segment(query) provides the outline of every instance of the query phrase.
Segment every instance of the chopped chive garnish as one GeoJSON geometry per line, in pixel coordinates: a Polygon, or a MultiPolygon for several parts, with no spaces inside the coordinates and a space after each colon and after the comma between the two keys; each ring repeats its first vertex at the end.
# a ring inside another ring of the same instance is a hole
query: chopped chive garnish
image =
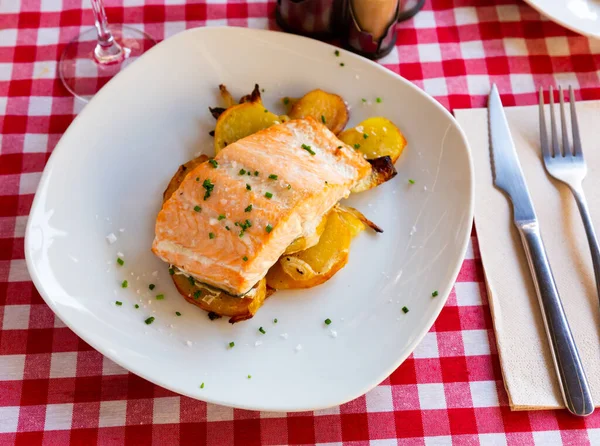
{"type": "Polygon", "coordinates": [[[254,171],[254,176],[258,176],[259,174],[259,172],[258,171],[254,171]]]}
{"type": "Polygon", "coordinates": [[[304,144],[303,143],[301,147],[312,155],[313,155],[317,154],[311,149],[311,146],[304,144]]]}
{"type": "Polygon", "coordinates": [[[266,334],[266,331],[262,328],[264,327],[260,326],[258,331],[263,334],[266,334]]]}
{"type": "Polygon", "coordinates": [[[181,316],[181,313],[178,311],[175,312],[176,316],[181,316]]]}
{"type": "Polygon", "coordinates": [[[239,174],[239,175],[243,175],[247,173],[246,172],[244,169],[240,169],[239,174]]]}
{"type": "Polygon", "coordinates": [[[335,54],[336,57],[339,57],[340,53],[339,50],[335,50],[334,54],[335,54]]]}
{"type": "Polygon", "coordinates": [[[253,204],[251,204],[247,206],[244,211],[247,212],[253,211],[252,210],[253,206],[251,205],[253,204]]]}
{"type": "Polygon", "coordinates": [[[245,256],[241,259],[245,262],[249,261],[248,260],[248,257],[246,256],[245,256]]]}
{"type": "Polygon", "coordinates": [[[115,301],[115,305],[120,306],[122,306],[122,302],[120,301],[115,301]]]}
{"type": "Polygon", "coordinates": [[[364,133],[363,136],[364,139],[366,139],[370,136],[368,134],[364,133]]]}
{"type": "Polygon", "coordinates": [[[135,303],[134,308],[139,309],[139,305],[137,303],[136,305],[135,303]]]}
{"type": "Polygon", "coordinates": [[[272,174],[270,174],[268,178],[273,180],[277,180],[278,179],[278,175],[272,174]]]}
{"type": "Polygon", "coordinates": [[[196,181],[199,182],[200,178],[198,177],[196,177],[196,181]]]}
{"type": "Polygon", "coordinates": [[[326,124],[326,119],[324,115],[321,115],[321,120],[323,124],[326,124]]]}
{"type": "Polygon", "coordinates": [[[403,313],[405,313],[405,314],[409,312],[409,309],[405,306],[403,307],[402,308],[403,313]]]}
{"type": "Polygon", "coordinates": [[[364,98],[363,98],[360,100],[364,103],[365,103],[368,101],[364,98]]]}
{"type": "Polygon", "coordinates": [[[124,261],[122,258],[117,258],[117,263],[121,266],[123,266],[125,262],[124,261]]]}
{"type": "Polygon", "coordinates": [[[411,179],[410,179],[407,181],[411,184],[415,184],[415,180],[411,179]]]}
{"type": "Polygon", "coordinates": [[[289,190],[292,188],[290,184],[288,184],[287,187],[288,191],[289,190]]]}
{"type": "Polygon", "coordinates": [[[201,389],[203,389],[205,387],[205,383],[203,383],[205,382],[201,383],[200,388],[201,389]]]}
{"type": "Polygon", "coordinates": [[[283,103],[286,105],[288,105],[290,101],[288,97],[284,97],[283,99],[283,103]]]}
{"type": "Polygon", "coordinates": [[[195,280],[192,276],[188,276],[188,280],[193,287],[195,284],[195,280]]]}
{"type": "Polygon", "coordinates": [[[219,221],[225,219],[226,217],[226,216],[222,214],[218,216],[218,219],[219,221]]]}
{"type": "Polygon", "coordinates": [[[194,297],[194,299],[196,299],[200,298],[201,294],[201,292],[202,291],[199,290],[195,291],[193,295],[194,297]]]}
{"type": "Polygon", "coordinates": [[[155,285],[153,284],[149,284],[149,288],[150,290],[154,290],[155,289],[155,285]]]}
{"type": "Polygon", "coordinates": [[[361,147],[360,144],[357,143],[353,145],[354,149],[359,149],[361,147]]]}
{"type": "Polygon", "coordinates": [[[324,323],[327,325],[329,325],[333,322],[328,318],[324,320],[324,323]]]}
{"type": "Polygon", "coordinates": [[[267,113],[269,111],[266,109],[264,109],[264,113],[267,113]]]}
{"type": "Polygon", "coordinates": [[[278,320],[276,317],[273,321],[274,324],[275,322],[275,325],[278,321],[278,320]]]}
{"type": "Polygon", "coordinates": [[[175,274],[175,270],[173,268],[169,268],[169,273],[170,275],[174,275],[175,274]]]}
{"type": "Polygon", "coordinates": [[[267,233],[270,233],[272,231],[273,227],[269,224],[268,224],[265,229],[267,233]]]}
{"type": "Polygon", "coordinates": [[[382,101],[383,100],[379,97],[377,97],[376,100],[377,103],[381,103],[382,101]]]}
{"type": "Polygon", "coordinates": [[[128,281],[126,280],[124,280],[121,285],[122,288],[127,288],[128,286],[128,281]]]}
{"type": "Polygon", "coordinates": [[[197,205],[193,208],[195,212],[201,212],[201,210],[202,210],[200,206],[197,205]]]}
{"type": "Polygon", "coordinates": [[[215,238],[215,234],[211,232],[209,234],[209,239],[213,239],[215,238]]]}
{"type": "Polygon", "coordinates": [[[342,149],[343,146],[338,146],[337,149],[339,149],[337,150],[342,149]]]}
{"type": "Polygon", "coordinates": [[[249,176],[251,176],[252,175],[250,171],[248,171],[247,174],[249,176]]]}
{"type": "Polygon", "coordinates": [[[251,189],[252,191],[251,185],[247,184],[246,185],[246,190],[250,191],[251,189]]]}
{"type": "Polygon", "coordinates": [[[345,65],[343,62],[339,64],[341,67],[344,67],[345,65]]]}
{"type": "Polygon", "coordinates": [[[432,297],[437,297],[438,295],[438,291],[436,290],[432,292],[432,297]]]}
{"type": "Polygon", "coordinates": [[[225,226],[225,229],[229,231],[230,229],[230,227],[229,226],[225,226]]]}
{"type": "Polygon", "coordinates": [[[274,195],[270,192],[266,192],[265,195],[266,198],[271,199],[273,196],[274,195]]]}
{"type": "Polygon", "coordinates": [[[218,162],[216,160],[212,159],[210,159],[209,162],[212,166],[213,168],[217,168],[218,166],[218,162]]]}
{"type": "Polygon", "coordinates": [[[164,294],[160,294],[156,295],[156,300],[164,300],[165,297],[164,294]]]}
{"type": "Polygon", "coordinates": [[[249,373],[247,376],[247,379],[251,379],[252,377],[249,373]]]}
{"type": "Polygon", "coordinates": [[[155,319],[155,317],[151,317],[153,316],[149,317],[144,321],[145,323],[145,324],[149,325],[153,323],[155,319]]]}
{"type": "Polygon", "coordinates": [[[204,200],[207,200],[210,196],[214,188],[214,184],[212,183],[210,179],[205,179],[203,183],[203,187],[204,187],[206,191],[204,196],[204,200]]]}
{"type": "Polygon", "coordinates": [[[232,340],[229,344],[229,347],[232,348],[236,345],[235,344],[232,340]]]}

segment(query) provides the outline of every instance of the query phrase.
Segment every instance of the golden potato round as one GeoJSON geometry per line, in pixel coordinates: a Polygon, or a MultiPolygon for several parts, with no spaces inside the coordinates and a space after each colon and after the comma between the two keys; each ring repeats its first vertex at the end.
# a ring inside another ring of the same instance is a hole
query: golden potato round
{"type": "Polygon", "coordinates": [[[397,127],[388,119],[381,117],[373,117],[365,120],[355,127],[346,130],[339,135],[339,139],[350,146],[362,152],[367,159],[374,159],[386,156],[390,157],[393,163],[395,163],[404,149],[407,143],[405,137],[397,127]]]}
{"type": "Polygon", "coordinates": [[[327,126],[333,133],[337,134],[341,132],[347,123],[349,118],[349,114],[345,102],[340,96],[317,89],[310,92],[294,103],[289,114],[290,118],[295,119],[311,117],[327,126]]]}
{"type": "Polygon", "coordinates": [[[280,122],[278,116],[270,112],[259,102],[244,102],[244,103],[232,106],[226,109],[218,118],[215,130],[214,141],[215,153],[217,153],[229,144],[280,122]]]}

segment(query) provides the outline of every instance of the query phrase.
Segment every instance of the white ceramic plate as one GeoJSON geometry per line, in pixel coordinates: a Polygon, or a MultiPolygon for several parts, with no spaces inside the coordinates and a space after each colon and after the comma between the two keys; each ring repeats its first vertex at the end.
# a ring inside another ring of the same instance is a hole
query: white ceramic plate
{"type": "Polygon", "coordinates": [[[551,20],[577,33],[591,37],[600,38],[600,0],[526,0],[524,1],[551,20]]]}
{"type": "Polygon", "coordinates": [[[356,398],[386,378],[412,351],[438,316],[458,273],[470,233],[473,213],[473,177],[467,141],[451,115],[419,89],[386,69],[348,52],[335,57],[333,47],[313,40],[280,33],[233,28],[206,28],[186,31],[159,44],[102,89],[75,120],[54,150],[42,177],[29,218],[26,236],[26,258],[33,281],[52,310],[86,342],[125,368],[157,384],[190,397],[241,408],[274,411],[295,411],[325,408],[356,398]],[[150,252],[156,214],[160,209],[162,192],[176,168],[200,151],[213,154],[212,139],[207,133],[215,126],[207,107],[219,104],[217,84],[225,83],[237,96],[249,92],[256,81],[263,87],[266,106],[282,111],[279,97],[299,96],[315,87],[339,93],[349,102],[353,125],[368,116],[381,115],[390,118],[404,131],[409,144],[397,165],[399,176],[377,189],[353,197],[348,201],[386,230],[382,235],[363,233],[352,244],[349,264],[328,283],[310,290],[275,293],[252,319],[232,326],[224,319],[211,322],[206,313],[185,302],[172,285],[166,266],[150,252]],[[118,252],[123,252],[126,263],[122,268],[114,264],[118,252]],[[118,240],[110,246],[105,237],[112,232],[118,240]],[[157,319],[151,326],[143,323],[150,315],[157,319]],[[153,300],[157,293],[165,293],[166,300],[153,300]],[[124,278],[130,283],[126,290],[119,287],[124,278]],[[158,286],[152,293],[147,287],[151,282],[158,286]],[[333,321],[329,328],[323,323],[327,317],[333,321]]]}

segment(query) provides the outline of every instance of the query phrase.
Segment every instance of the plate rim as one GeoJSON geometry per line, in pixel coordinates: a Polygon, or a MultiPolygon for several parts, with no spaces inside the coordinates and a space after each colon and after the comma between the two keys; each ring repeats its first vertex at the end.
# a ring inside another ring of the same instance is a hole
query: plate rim
{"type": "MultiPolygon", "coordinates": [[[[346,397],[326,404],[290,407],[275,407],[259,404],[236,404],[213,397],[195,394],[151,376],[134,364],[126,364],[109,351],[99,348],[94,340],[98,337],[90,334],[84,329],[75,328],[75,323],[70,319],[66,320],[61,317],[53,300],[45,289],[36,268],[31,246],[32,219],[28,217],[40,204],[41,197],[40,191],[45,187],[56,158],[54,154],[61,150],[61,142],[79,120],[89,112],[87,110],[97,97],[106,94],[106,86],[100,90],[75,118],[56,144],[43,170],[28,216],[24,240],[24,245],[26,265],[32,281],[40,295],[53,312],[66,326],[91,347],[124,369],[152,383],[175,393],[208,403],[246,410],[276,412],[299,412],[320,410],[339,406],[362,396],[386,379],[408,358],[430,330],[446,303],[463,264],[473,226],[474,216],[475,191],[474,166],[469,144],[464,132],[453,115],[434,98],[411,82],[384,66],[345,50],[345,57],[365,63],[373,68],[384,72],[415,91],[450,120],[463,143],[467,160],[467,172],[469,177],[468,222],[460,244],[459,255],[450,275],[451,279],[441,288],[437,305],[423,324],[422,328],[407,346],[404,353],[397,358],[389,368],[382,368],[377,377],[346,397]]],[[[275,36],[330,48],[333,52],[340,47],[302,36],[277,31],[229,26],[200,27],[184,30],[160,42],[139,58],[145,58],[166,42],[185,34],[222,33],[240,33],[259,34],[268,38],[275,36]]],[[[120,76],[118,74],[106,84],[109,85],[120,76]]]]}
{"type": "MultiPolygon", "coordinates": [[[[587,37],[596,39],[600,39],[600,26],[597,32],[595,32],[584,30],[564,20],[559,16],[551,14],[544,10],[543,6],[539,4],[536,0],[524,0],[527,4],[541,15],[551,21],[577,34],[587,37]]],[[[597,23],[600,24],[600,18],[597,23]]]]}

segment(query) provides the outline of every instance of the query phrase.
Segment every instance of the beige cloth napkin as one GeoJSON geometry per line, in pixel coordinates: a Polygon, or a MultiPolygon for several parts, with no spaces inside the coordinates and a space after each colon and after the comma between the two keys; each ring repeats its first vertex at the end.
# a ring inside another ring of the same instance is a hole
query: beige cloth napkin
{"type": "MultiPolygon", "coordinates": [[[[474,161],[476,194],[475,221],[504,381],[509,397],[510,407],[514,410],[537,410],[564,407],[552,361],[534,288],[518,232],[512,221],[512,211],[509,201],[493,184],[489,150],[486,109],[455,110],[455,115],[467,136],[474,161]]],[[[600,314],[590,254],[585,233],[576,204],[568,188],[546,174],[540,155],[538,110],[537,106],[505,108],[512,136],[541,227],[541,232],[560,295],[586,372],[596,406],[600,406],[600,314]]],[[[600,232],[600,101],[577,103],[577,112],[588,173],[583,184],[596,230],[600,232]]]]}

